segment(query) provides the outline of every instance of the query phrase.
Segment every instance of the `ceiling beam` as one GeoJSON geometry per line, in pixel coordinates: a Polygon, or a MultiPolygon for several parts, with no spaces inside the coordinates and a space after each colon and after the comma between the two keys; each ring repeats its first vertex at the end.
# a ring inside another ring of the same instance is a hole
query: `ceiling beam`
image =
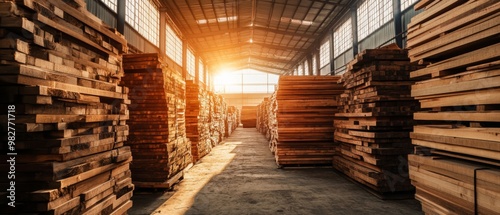
{"type": "Polygon", "coordinates": [[[215,69],[211,69],[210,71],[217,71],[217,69],[218,68],[223,68],[225,67],[231,69],[231,71],[236,71],[246,69],[253,69],[264,72],[272,74],[280,75],[284,74],[287,70],[283,70],[282,68],[271,67],[258,64],[244,63],[232,63],[230,64],[220,65],[213,68],[217,68],[214,70],[215,69]]]}
{"type": "Polygon", "coordinates": [[[236,61],[231,62],[218,65],[220,67],[237,67],[246,66],[251,67],[249,66],[253,65],[257,67],[261,67],[270,69],[275,70],[283,71],[283,72],[288,70],[288,68],[282,67],[277,67],[275,66],[258,63],[252,62],[241,62],[241,59],[240,62],[236,61]]]}
{"type": "Polygon", "coordinates": [[[288,62],[291,60],[286,60],[273,58],[269,57],[265,57],[254,54],[249,54],[251,55],[246,55],[236,56],[228,58],[226,58],[223,60],[228,62],[233,61],[237,61],[245,59],[250,59],[250,62],[252,62],[252,60],[262,61],[275,63],[284,64],[290,63],[288,62]]]}
{"type": "Polygon", "coordinates": [[[193,34],[186,37],[188,40],[192,40],[211,36],[220,36],[232,33],[237,33],[245,31],[252,31],[250,30],[259,31],[263,31],[283,35],[293,36],[305,38],[315,38],[319,35],[311,34],[301,34],[289,31],[279,30],[265,27],[261,26],[245,26],[247,27],[233,28],[225,30],[209,32],[197,34],[193,34]]]}
{"type": "Polygon", "coordinates": [[[327,0],[310,0],[314,2],[319,2],[321,3],[333,5],[340,6],[344,7],[348,5],[340,3],[337,2],[334,2],[327,0]]]}
{"type": "Polygon", "coordinates": [[[252,42],[254,43],[245,42],[241,42],[236,44],[210,48],[202,48],[200,51],[203,53],[213,52],[217,51],[221,51],[230,49],[241,48],[248,46],[254,46],[252,45],[259,46],[265,48],[280,50],[287,51],[304,52],[305,50],[304,49],[288,47],[283,46],[275,45],[260,43],[252,42]]]}

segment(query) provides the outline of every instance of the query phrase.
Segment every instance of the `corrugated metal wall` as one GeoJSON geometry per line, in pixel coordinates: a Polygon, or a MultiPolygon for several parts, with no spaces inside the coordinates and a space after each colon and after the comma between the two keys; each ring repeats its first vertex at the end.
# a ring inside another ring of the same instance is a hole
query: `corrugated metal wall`
{"type": "MultiPolygon", "coordinates": [[[[407,31],[407,27],[410,22],[412,17],[413,17],[421,12],[422,12],[422,10],[418,11],[415,11],[413,6],[411,7],[402,12],[402,21],[403,29],[402,27],[403,32],[405,32],[407,31]]],[[[403,47],[406,48],[406,43],[407,39],[406,38],[406,34],[404,34],[405,38],[403,38],[403,47]]]]}
{"type": "Polygon", "coordinates": [[[104,5],[98,0],[86,0],[87,8],[88,11],[95,15],[99,18],[105,23],[111,27],[116,28],[117,26],[117,21],[115,15],[115,13],[104,5]]]}
{"type": "Polygon", "coordinates": [[[338,68],[343,68],[345,64],[346,64],[352,60],[353,58],[353,50],[352,48],[337,57],[334,61],[335,69],[335,74],[338,74],[343,73],[343,70],[338,68]]]}
{"type": "Polygon", "coordinates": [[[382,44],[384,43],[388,44],[393,43],[396,41],[394,39],[388,42],[386,42],[395,36],[395,32],[394,21],[392,20],[382,26],[377,30],[362,40],[358,42],[358,50],[361,51],[367,49],[371,49],[376,48],[382,44]]]}
{"type": "MultiPolygon", "coordinates": [[[[128,42],[128,44],[134,48],[136,52],[150,53],[159,51],[158,47],[149,42],[148,40],[143,37],[136,31],[127,24],[125,24],[124,35],[128,42]]],[[[86,0],[87,6],[87,10],[105,22],[105,23],[114,28],[117,28],[117,23],[116,14],[106,6],[99,0],[86,0]]]]}
{"type": "Polygon", "coordinates": [[[154,45],[147,40],[143,37],[136,31],[133,28],[127,24],[125,24],[124,33],[125,37],[127,40],[129,45],[133,46],[135,48],[139,51],[144,53],[148,53],[159,52],[159,48],[154,45]]]}

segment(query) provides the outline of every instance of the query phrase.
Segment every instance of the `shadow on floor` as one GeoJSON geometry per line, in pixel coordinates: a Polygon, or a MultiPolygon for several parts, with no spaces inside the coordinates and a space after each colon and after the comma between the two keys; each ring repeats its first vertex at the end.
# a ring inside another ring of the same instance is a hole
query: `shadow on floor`
{"type": "Polygon", "coordinates": [[[357,185],[341,176],[331,168],[292,168],[278,169],[275,163],[274,158],[267,146],[267,140],[254,129],[250,128],[238,128],[235,133],[187,172],[184,180],[175,187],[173,192],[145,194],[134,193],[134,206],[129,214],[247,214],[382,214],[386,215],[397,214],[422,214],[419,202],[413,199],[409,200],[381,200],[367,192],[357,185]]]}

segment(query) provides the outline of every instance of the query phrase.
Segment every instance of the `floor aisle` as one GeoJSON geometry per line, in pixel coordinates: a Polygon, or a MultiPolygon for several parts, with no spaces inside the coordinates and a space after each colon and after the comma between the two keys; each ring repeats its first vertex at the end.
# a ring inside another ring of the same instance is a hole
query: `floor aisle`
{"type": "Polygon", "coordinates": [[[277,169],[273,156],[268,148],[266,139],[254,128],[238,128],[232,136],[226,140],[187,172],[184,179],[172,191],[165,193],[152,193],[138,191],[134,196],[134,206],[129,214],[164,214],[168,215],[185,214],[277,214],[377,214],[389,215],[394,214],[422,214],[418,200],[398,200],[386,201],[380,200],[346,179],[340,176],[330,168],[295,168],[277,169]]]}

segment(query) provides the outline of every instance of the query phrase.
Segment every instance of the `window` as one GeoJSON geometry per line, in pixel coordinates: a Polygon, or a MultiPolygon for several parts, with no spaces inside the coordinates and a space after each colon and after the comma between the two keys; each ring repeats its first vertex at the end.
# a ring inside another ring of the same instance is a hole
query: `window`
{"type": "Polygon", "coordinates": [[[189,48],[187,51],[186,62],[187,60],[186,64],[187,68],[186,69],[189,75],[191,75],[193,78],[195,75],[195,57],[191,50],[189,48]]]}
{"type": "Polygon", "coordinates": [[[322,68],[330,63],[330,42],[331,41],[327,40],[320,46],[320,68],[322,68]]]}
{"type": "Polygon", "coordinates": [[[312,58],[312,74],[315,75],[317,74],[317,69],[318,71],[317,64],[317,56],[315,53],[312,58]]]}
{"type": "Polygon", "coordinates": [[[141,35],[145,38],[152,43],[157,46],[159,45],[159,15],[158,8],[149,0],[129,0],[126,4],[126,22],[141,35]]]}
{"type": "Polygon", "coordinates": [[[199,81],[201,82],[205,82],[204,79],[205,75],[204,64],[200,59],[199,61],[199,81]]]}
{"type": "Polygon", "coordinates": [[[351,20],[349,17],[349,19],[345,21],[342,25],[337,28],[334,33],[334,59],[338,56],[343,53],[351,47],[352,47],[352,39],[353,41],[352,35],[351,20]]]}
{"type": "Polygon", "coordinates": [[[278,82],[279,76],[274,74],[270,74],[250,69],[246,69],[244,70],[234,71],[225,73],[221,73],[214,77],[214,82],[213,82],[216,93],[225,93],[229,94],[236,93],[274,93],[274,87],[278,82]]]}
{"type": "Polygon", "coordinates": [[[298,75],[304,75],[303,65],[301,64],[299,64],[297,68],[298,72],[298,75]]]}
{"type": "Polygon", "coordinates": [[[366,38],[370,34],[376,30],[381,26],[389,21],[393,18],[392,0],[365,0],[357,9],[358,24],[357,29],[358,27],[358,36],[359,40],[366,38]]]}
{"type": "Polygon", "coordinates": [[[304,62],[304,75],[309,75],[309,67],[308,62],[306,59],[304,62]]]}
{"type": "Polygon", "coordinates": [[[102,2],[113,11],[116,13],[117,11],[117,0],[101,0],[101,2],[102,2]]]}
{"type": "MultiPolygon", "coordinates": [[[[180,65],[182,65],[182,56],[183,52],[182,43],[181,39],[180,39],[169,25],[167,25],[166,30],[166,54],[175,62],[180,65]]],[[[193,57],[193,62],[194,60],[194,55],[193,57]]]]}
{"type": "Polygon", "coordinates": [[[417,2],[417,0],[401,0],[401,11],[403,11],[409,7],[417,2]]]}

